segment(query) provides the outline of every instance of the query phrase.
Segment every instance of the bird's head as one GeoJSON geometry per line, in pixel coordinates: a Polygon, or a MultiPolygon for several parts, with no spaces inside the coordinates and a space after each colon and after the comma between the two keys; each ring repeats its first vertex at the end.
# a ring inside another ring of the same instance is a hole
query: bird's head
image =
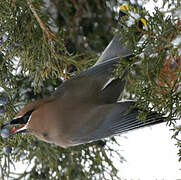
{"type": "Polygon", "coordinates": [[[10,136],[14,136],[15,134],[27,132],[31,131],[31,129],[29,129],[29,124],[31,123],[32,119],[36,119],[37,118],[32,118],[37,112],[42,105],[52,100],[49,98],[44,98],[46,99],[39,100],[31,103],[25,106],[13,119],[13,120],[10,121],[9,125],[13,127],[10,132],[10,136]],[[16,129],[15,126],[18,126],[16,129]]]}

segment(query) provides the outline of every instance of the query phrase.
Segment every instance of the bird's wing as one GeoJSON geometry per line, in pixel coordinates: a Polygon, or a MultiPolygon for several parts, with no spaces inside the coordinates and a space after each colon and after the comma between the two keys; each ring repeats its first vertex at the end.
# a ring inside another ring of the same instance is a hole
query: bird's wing
{"type": "MultiPolygon", "coordinates": [[[[107,103],[111,103],[116,102],[116,101],[120,95],[120,94],[123,90],[125,85],[125,80],[122,79],[125,77],[126,73],[124,73],[122,78],[120,79],[112,79],[111,75],[115,64],[118,63],[120,57],[126,58],[128,60],[132,54],[128,47],[124,46],[122,42],[120,40],[121,35],[120,34],[116,34],[113,39],[108,46],[104,51],[101,56],[93,67],[81,73],[70,80],[62,84],[55,92],[55,97],[57,94],[60,98],[61,95],[65,97],[82,101],[82,99],[93,100],[101,101],[107,103]],[[112,81],[109,80],[111,79],[112,81]]],[[[119,15],[119,19],[127,14],[122,11],[120,11],[119,15]]],[[[121,29],[122,27],[119,23],[118,25],[118,29],[121,29]]],[[[135,37],[139,35],[139,33],[135,33],[135,37]]],[[[142,22],[140,28],[142,29],[142,22]]]]}
{"type": "MultiPolygon", "coordinates": [[[[119,102],[116,104],[112,106],[110,106],[110,109],[101,124],[95,130],[88,134],[84,133],[84,134],[81,133],[81,129],[79,129],[80,131],[80,135],[79,137],[77,133],[77,138],[76,136],[72,137],[71,138],[72,141],[79,144],[86,143],[99,140],[104,138],[109,137],[123,133],[125,133],[129,131],[147,126],[149,126],[160,123],[164,122],[165,118],[161,116],[154,112],[152,112],[148,113],[147,117],[145,122],[137,119],[138,111],[138,109],[134,107],[135,103],[134,101],[127,101],[125,102],[119,102]]],[[[101,109],[99,109],[99,112],[95,112],[100,114],[104,112],[105,106],[101,109]]],[[[99,119],[96,120],[99,121],[99,119]]]]}
{"type": "Polygon", "coordinates": [[[116,68],[115,65],[119,62],[119,58],[118,57],[109,60],[96,66],[94,66],[86,71],[82,72],[71,79],[61,84],[55,92],[55,96],[59,97],[61,96],[65,98],[66,100],[71,99],[78,101],[86,100],[93,101],[93,100],[105,102],[116,102],[116,101],[120,95],[120,94],[124,88],[125,82],[123,79],[126,73],[125,72],[122,78],[122,79],[113,79],[109,83],[109,81],[112,77],[111,76],[113,73],[114,68],[116,68]]]}

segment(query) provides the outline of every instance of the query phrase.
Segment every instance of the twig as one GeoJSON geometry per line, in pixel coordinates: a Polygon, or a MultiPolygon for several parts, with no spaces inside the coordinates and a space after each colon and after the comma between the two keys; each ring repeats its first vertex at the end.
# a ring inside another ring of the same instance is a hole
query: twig
{"type": "Polygon", "coordinates": [[[16,0],[12,0],[12,5],[15,9],[15,6],[16,0]]]}
{"type": "MultiPolygon", "coordinates": [[[[38,15],[32,4],[32,0],[27,0],[28,5],[36,19],[40,26],[42,30],[44,35],[46,35],[46,36],[50,42],[50,45],[53,52],[55,53],[55,51],[54,47],[53,42],[56,38],[56,36],[51,31],[47,29],[45,25],[41,20],[38,15]]],[[[60,73],[64,76],[63,70],[61,68],[57,59],[55,59],[57,67],[58,67],[60,73]]]]}
{"type": "Polygon", "coordinates": [[[42,22],[34,8],[32,4],[32,0],[27,0],[27,2],[29,6],[29,7],[31,10],[36,19],[40,26],[44,34],[47,36],[48,40],[50,40],[50,42],[51,42],[56,39],[56,36],[46,28],[45,24],[42,22]]]}

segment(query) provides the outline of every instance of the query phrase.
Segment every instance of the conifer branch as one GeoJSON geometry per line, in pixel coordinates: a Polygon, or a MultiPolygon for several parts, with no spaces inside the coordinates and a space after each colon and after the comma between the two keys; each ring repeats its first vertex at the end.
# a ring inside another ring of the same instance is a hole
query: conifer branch
{"type": "MultiPolygon", "coordinates": [[[[55,53],[54,42],[54,41],[56,38],[55,34],[49,30],[47,28],[40,18],[39,17],[35,9],[32,4],[32,0],[27,0],[27,3],[30,9],[35,17],[41,28],[43,32],[43,35],[46,36],[50,43],[51,51],[52,49],[53,53],[55,53]]],[[[62,69],[61,68],[59,63],[57,59],[55,59],[57,67],[59,70],[59,71],[64,78],[65,76],[62,69]]]]}
{"type": "Polygon", "coordinates": [[[27,0],[27,3],[32,12],[40,26],[43,32],[47,37],[50,42],[51,42],[56,39],[56,37],[53,32],[52,32],[46,28],[45,24],[42,22],[37,13],[32,4],[32,0],[27,0]]]}

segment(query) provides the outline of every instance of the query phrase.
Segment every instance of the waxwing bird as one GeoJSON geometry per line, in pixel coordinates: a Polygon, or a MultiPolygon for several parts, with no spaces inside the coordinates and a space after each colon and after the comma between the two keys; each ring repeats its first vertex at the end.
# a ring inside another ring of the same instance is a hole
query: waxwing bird
{"type": "Polygon", "coordinates": [[[139,110],[136,106],[136,101],[117,101],[124,88],[126,72],[122,76],[122,78],[116,79],[110,78],[115,67],[115,65],[120,61],[120,56],[127,59],[132,55],[130,50],[119,41],[119,35],[116,35],[103,53],[95,65],[89,69],[62,83],[51,97],[36,101],[25,106],[10,123],[11,125],[20,124],[22,127],[11,132],[11,135],[23,132],[28,132],[36,136],[41,140],[51,143],[54,143],[62,147],[68,147],[91,142],[139,128],[156,124],[163,122],[165,120],[161,116],[154,112],[148,113],[147,118],[145,122],[137,120],[137,117],[139,110]]]}

